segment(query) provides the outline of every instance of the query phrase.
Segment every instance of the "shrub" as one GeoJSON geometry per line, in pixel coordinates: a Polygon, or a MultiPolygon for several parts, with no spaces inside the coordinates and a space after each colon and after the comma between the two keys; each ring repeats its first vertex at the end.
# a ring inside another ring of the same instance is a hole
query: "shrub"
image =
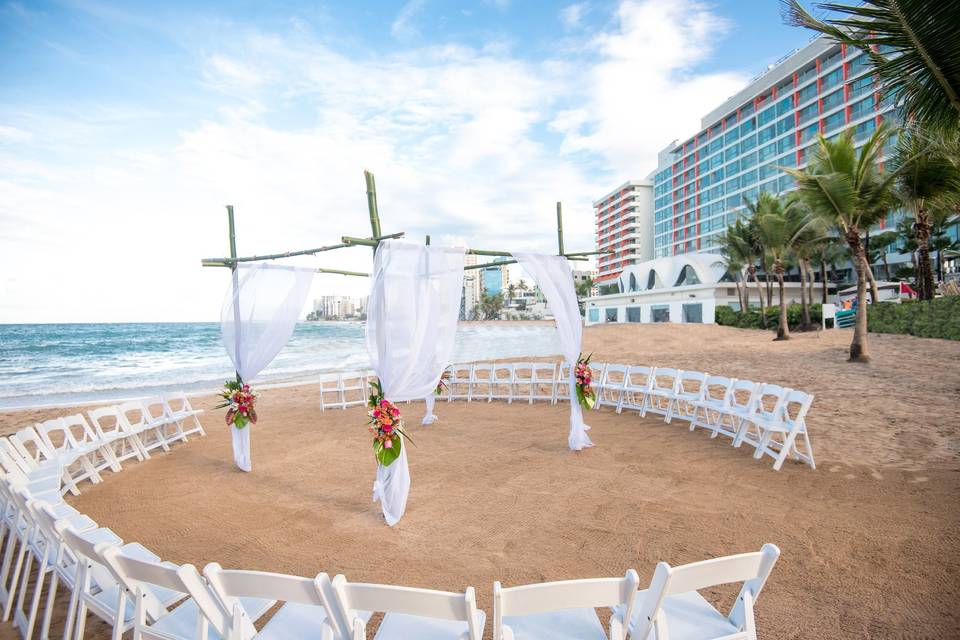
{"type": "MultiPolygon", "coordinates": [[[[715,318],[716,323],[725,326],[759,329],[761,328],[760,315],[759,309],[751,308],[744,312],[738,312],[727,306],[716,307],[715,318]]],[[[796,329],[800,326],[802,319],[802,306],[797,304],[787,306],[788,323],[791,329],[796,329]]],[[[775,305],[766,309],[767,327],[775,331],[779,325],[779,306],[775,305]]],[[[813,325],[820,326],[822,316],[821,305],[818,303],[810,306],[810,318],[813,325]]]]}
{"type": "Polygon", "coordinates": [[[960,340],[960,296],[950,296],[927,301],[914,301],[899,303],[882,303],[870,306],[868,314],[868,331],[879,333],[895,333],[942,339],[960,340]]]}

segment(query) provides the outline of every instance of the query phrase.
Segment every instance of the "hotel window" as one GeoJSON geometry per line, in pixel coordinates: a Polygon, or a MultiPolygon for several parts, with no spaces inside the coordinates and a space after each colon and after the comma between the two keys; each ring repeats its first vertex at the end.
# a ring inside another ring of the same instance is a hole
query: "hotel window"
{"type": "Polygon", "coordinates": [[[613,308],[609,308],[605,309],[605,322],[618,322],[618,308],[613,308]]]}
{"type": "Polygon", "coordinates": [[[872,113],[874,109],[874,100],[873,96],[870,96],[854,104],[851,108],[851,120],[858,119],[872,113]]]}
{"type": "Polygon", "coordinates": [[[771,140],[775,138],[775,126],[770,126],[760,130],[757,135],[759,144],[762,144],[771,140]]]}
{"type": "Polygon", "coordinates": [[[843,78],[843,68],[838,68],[822,77],[821,90],[826,90],[840,84],[843,78]]]}
{"type": "Polygon", "coordinates": [[[739,177],[735,177],[728,180],[725,184],[725,188],[727,193],[732,193],[740,188],[740,181],[739,177]]]}
{"type": "Polygon", "coordinates": [[[713,153],[720,150],[723,146],[723,142],[722,138],[718,137],[713,140],[710,144],[708,148],[708,153],[713,153]]]}
{"type": "Polygon", "coordinates": [[[773,143],[760,148],[758,154],[758,160],[762,162],[776,156],[776,145],[773,143]]]}
{"type": "Polygon", "coordinates": [[[735,159],[732,163],[728,164],[725,168],[727,175],[733,175],[740,172],[740,161],[735,159]]]}
{"type": "Polygon", "coordinates": [[[733,142],[737,139],[738,135],[738,130],[735,126],[734,128],[728,131],[724,136],[723,140],[725,145],[733,142]]]}
{"type": "Polygon", "coordinates": [[[845,123],[845,114],[843,110],[840,110],[829,116],[825,120],[825,131],[831,131],[839,127],[842,127],[845,123]]]}
{"type": "Polygon", "coordinates": [[[702,303],[687,303],[682,305],[683,315],[683,321],[686,323],[703,323],[702,303]]]}
{"type": "Polygon", "coordinates": [[[873,118],[858,125],[855,129],[854,136],[854,140],[859,141],[864,140],[870,136],[875,131],[877,127],[876,121],[873,118]]]}
{"type": "Polygon", "coordinates": [[[740,110],[740,114],[741,120],[753,114],[755,109],[752,102],[742,106],[740,110]]]}
{"type": "Polygon", "coordinates": [[[710,157],[708,164],[709,164],[709,169],[711,170],[715,169],[720,166],[723,162],[723,154],[717,154],[710,157]]]}
{"type": "Polygon", "coordinates": [[[737,114],[733,113],[726,118],[724,125],[727,130],[731,129],[736,127],[737,123],[737,114]]]}
{"type": "Polygon", "coordinates": [[[626,316],[627,322],[636,323],[642,322],[642,316],[640,307],[626,307],[626,316]]]}
{"type": "Polygon", "coordinates": [[[745,152],[755,148],[757,143],[755,134],[743,139],[740,143],[741,152],[745,152]]]}
{"type": "Polygon", "coordinates": [[[760,180],[764,180],[772,176],[775,176],[779,171],[776,162],[771,162],[760,166],[759,172],[760,180]]]}
{"type": "Polygon", "coordinates": [[[843,90],[840,89],[824,97],[822,101],[823,105],[823,112],[826,112],[840,105],[844,102],[843,90]]]}
{"type": "Polygon", "coordinates": [[[746,135],[752,132],[756,129],[756,121],[754,118],[750,118],[750,119],[741,124],[739,129],[739,133],[741,137],[746,135]]]}
{"type": "Polygon", "coordinates": [[[756,199],[759,194],[759,187],[753,187],[742,194],[742,198],[745,200],[750,200],[752,201],[756,199]]]}
{"type": "Polygon", "coordinates": [[[781,139],[777,143],[777,151],[778,155],[786,152],[794,147],[794,136],[791,135],[781,139]]]}
{"type": "Polygon", "coordinates": [[[740,183],[742,187],[745,187],[757,183],[757,170],[753,169],[743,174],[740,178],[740,183]]]}
{"type": "Polygon", "coordinates": [[[743,156],[740,161],[740,169],[745,170],[752,167],[756,165],[757,161],[757,153],[750,153],[743,156]]]}
{"type": "Polygon", "coordinates": [[[724,157],[727,162],[737,157],[740,153],[739,144],[736,144],[731,147],[727,148],[724,153],[724,157]]]}
{"type": "Polygon", "coordinates": [[[778,190],[782,192],[786,191],[794,187],[795,183],[794,179],[788,174],[787,174],[780,177],[778,181],[778,190]]]}
{"type": "Polygon", "coordinates": [[[743,204],[743,201],[740,195],[733,196],[727,197],[726,202],[726,206],[731,209],[743,204]]]}
{"type": "Polygon", "coordinates": [[[762,126],[774,120],[777,114],[776,113],[775,108],[767,108],[760,112],[757,117],[758,126],[762,126]]]}
{"type": "Polygon", "coordinates": [[[848,71],[848,77],[852,78],[870,68],[871,66],[868,56],[864,54],[861,54],[849,62],[848,71]]]}
{"type": "Polygon", "coordinates": [[[800,110],[799,115],[799,124],[803,124],[810,121],[818,116],[818,104],[815,102],[800,110]]]}
{"type": "Polygon", "coordinates": [[[587,311],[589,311],[589,318],[590,322],[599,322],[599,308],[591,308],[587,311]]]}
{"type": "Polygon", "coordinates": [[[668,305],[651,305],[651,318],[652,322],[670,322],[670,311],[668,305]]]}
{"type": "Polygon", "coordinates": [[[792,115],[790,115],[784,118],[783,118],[776,123],[776,131],[778,136],[792,130],[794,126],[794,119],[792,115]]]}
{"type": "Polygon", "coordinates": [[[793,101],[792,97],[786,97],[778,102],[776,106],[776,115],[781,116],[791,111],[793,107],[793,101]]]}
{"type": "Polygon", "coordinates": [[[821,60],[821,69],[826,69],[840,62],[841,58],[841,52],[838,48],[837,50],[827,57],[821,60]]]}
{"type": "Polygon", "coordinates": [[[851,98],[859,96],[865,93],[873,91],[873,76],[866,76],[851,83],[851,98]]]}
{"type": "Polygon", "coordinates": [[[806,103],[817,95],[817,87],[816,83],[813,83],[800,90],[799,95],[799,104],[806,103]]]}
{"type": "Polygon", "coordinates": [[[819,132],[819,124],[815,122],[809,126],[801,130],[800,142],[804,142],[814,139],[819,132]]]}
{"type": "Polygon", "coordinates": [[[816,73],[817,69],[815,64],[810,64],[809,66],[802,70],[797,74],[797,84],[798,86],[802,84],[806,81],[814,77],[816,73]]]}

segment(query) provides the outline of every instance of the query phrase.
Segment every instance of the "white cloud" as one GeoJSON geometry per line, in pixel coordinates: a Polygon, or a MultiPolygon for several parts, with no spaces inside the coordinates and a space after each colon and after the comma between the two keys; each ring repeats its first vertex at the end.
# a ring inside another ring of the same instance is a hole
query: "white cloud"
{"type": "Polygon", "coordinates": [[[408,39],[413,38],[419,35],[419,30],[416,26],[413,21],[421,12],[425,5],[425,0],[408,0],[403,6],[395,19],[391,25],[391,34],[395,37],[401,39],[408,39]]]}
{"type": "Polygon", "coordinates": [[[581,21],[588,9],[588,5],[584,2],[580,2],[569,5],[563,8],[560,12],[560,18],[561,22],[566,29],[573,29],[580,26],[581,21]]]}
{"type": "MultiPolygon", "coordinates": [[[[12,120],[0,113],[0,232],[8,241],[0,255],[0,322],[213,319],[217,316],[226,280],[221,270],[200,268],[198,259],[226,254],[225,203],[236,206],[239,250],[243,255],[335,244],[341,235],[369,233],[362,170],[367,166],[376,173],[384,232],[405,230],[415,242],[430,232],[435,243],[458,239],[480,248],[555,251],[555,201],[564,201],[566,245],[569,250],[589,250],[593,244],[592,200],[615,184],[651,172],[659,148],[696,128],[701,115],[736,90],[745,79],[735,74],[695,73],[726,25],[702,4],[654,0],[620,4],[617,26],[581,42],[573,56],[539,60],[522,59],[499,47],[470,48],[457,44],[399,49],[376,57],[344,52],[301,28],[288,33],[241,30],[224,33],[222,42],[206,43],[197,75],[220,96],[219,106],[179,131],[173,144],[126,142],[102,146],[105,128],[142,120],[145,129],[158,123],[155,112],[90,107],[83,112],[12,120]],[[25,135],[54,155],[26,159],[16,151],[25,135]],[[299,115],[292,123],[283,118],[292,109],[299,115]]],[[[301,259],[299,263],[368,271],[371,252],[357,247],[301,259]]],[[[361,293],[367,283],[336,276],[317,276],[313,293],[361,293]]]]}

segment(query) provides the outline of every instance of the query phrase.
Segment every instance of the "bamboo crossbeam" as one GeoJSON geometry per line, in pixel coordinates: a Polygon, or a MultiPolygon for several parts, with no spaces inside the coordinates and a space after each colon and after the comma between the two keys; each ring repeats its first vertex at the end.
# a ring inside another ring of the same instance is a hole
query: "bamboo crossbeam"
{"type": "MultiPolygon", "coordinates": [[[[272,254],[258,255],[232,258],[209,258],[200,260],[203,267],[229,267],[233,264],[237,263],[280,259],[285,258],[304,255],[311,255],[327,251],[353,246],[354,243],[340,243],[338,244],[304,250],[272,254]]],[[[399,238],[403,236],[405,232],[399,232],[378,237],[380,240],[385,239],[399,238]]]]}
{"type": "MultiPolygon", "coordinates": [[[[517,259],[514,259],[497,262],[491,262],[474,265],[468,265],[464,267],[464,270],[469,270],[500,266],[519,263],[517,259]]],[[[575,261],[587,261],[586,257],[568,257],[568,259],[575,261]]]]}
{"type": "Polygon", "coordinates": [[[315,269],[318,273],[333,274],[337,274],[346,276],[369,277],[370,273],[342,270],[336,269],[320,268],[315,269]]]}

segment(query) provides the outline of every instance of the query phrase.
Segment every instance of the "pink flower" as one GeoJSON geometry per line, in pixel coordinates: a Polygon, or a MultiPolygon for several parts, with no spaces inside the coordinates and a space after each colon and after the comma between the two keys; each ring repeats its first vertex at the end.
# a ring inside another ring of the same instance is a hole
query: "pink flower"
{"type": "Polygon", "coordinates": [[[394,408],[391,411],[391,415],[394,416],[394,417],[399,416],[400,413],[398,409],[394,408]]]}
{"type": "Polygon", "coordinates": [[[380,406],[383,407],[387,407],[389,403],[388,402],[386,399],[382,399],[380,403],[380,406]]]}
{"type": "Polygon", "coordinates": [[[372,416],[375,418],[380,418],[382,414],[381,413],[379,410],[375,410],[372,412],[372,416]]]}
{"type": "Polygon", "coordinates": [[[383,431],[387,433],[391,433],[393,429],[393,427],[391,424],[387,424],[382,426],[383,431]]]}
{"type": "Polygon", "coordinates": [[[393,444],[392,443],[392,439],[387,439],[383,444],[384,447],[387,448],[392,448],[393,444]]]}

